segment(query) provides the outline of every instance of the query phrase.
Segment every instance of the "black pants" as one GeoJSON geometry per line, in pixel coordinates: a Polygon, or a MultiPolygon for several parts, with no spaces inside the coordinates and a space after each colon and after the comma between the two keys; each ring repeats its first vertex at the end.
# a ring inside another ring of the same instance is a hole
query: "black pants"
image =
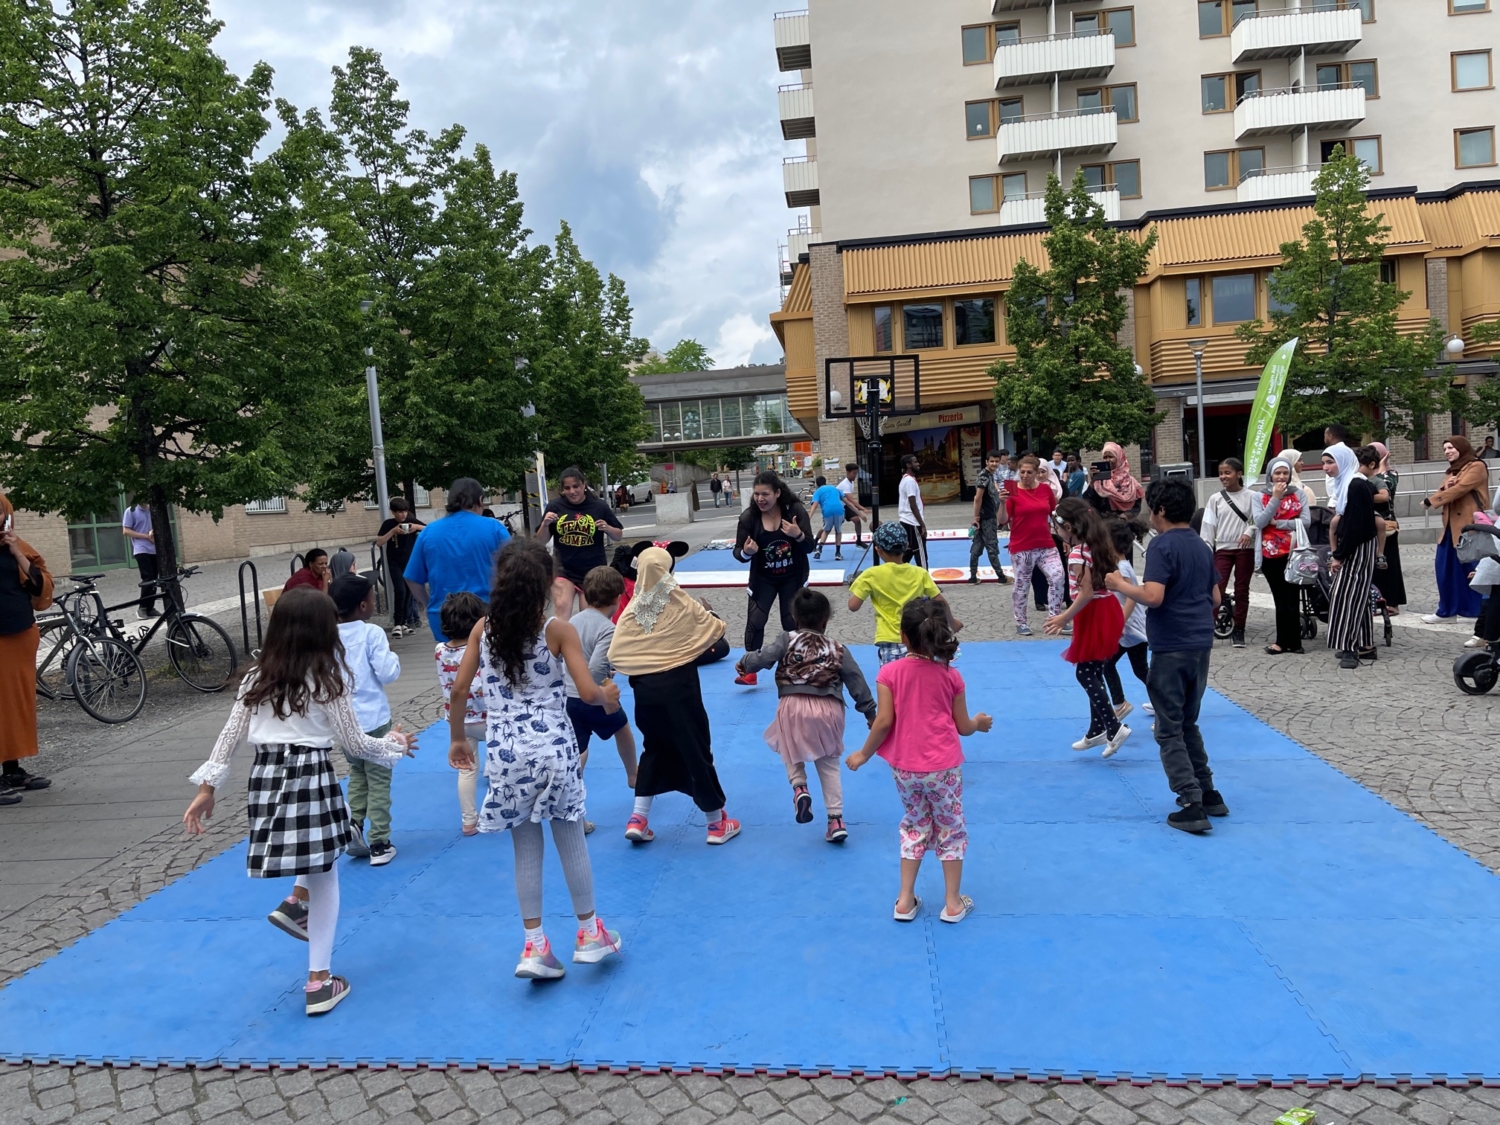
{"type": "Polygon", "coordinates": [[[411,592],[404,577],[403,567],[391,560],[387,554],[387,567],[392,590],[392,607],[393,625],[406,626],[416,622],[417,617],[411,592]]]}
{"type": "Polygon", "coordinates": [[[730,647],[726,639],[722,637],[701,654],[695,662],[695,666],[703,666],[723,660],[729,655],[730,647]]]}
{"type": "Polygon", "coordinates": [[[914,525],[902,523],[906,535],[908,547],[903,561],[912,563],[925,569],[929,566],[925,532],[925,528],[919,528],[914,525]]]}
{"type": "Polygon", "coordinates": [[[1151,652],[1148,691],[1155,713],[1155,732],[1163,767],[1172,790],[1187,803],[1201,803],[1203,793],[1213,789],[1213,780],[1203,739],[1198,724],[1201,702],[1207,686],[1211,649],[1151,652]]]}
{"type": "Polygon", "coordinates": [[[971,539],[969,564],[971,576],[976,574],[981,553],[986,553],[999,581],[1004,582],[1005,578],[999,555],[997,521],[993,518],[982,518],[971,539]]]}
{"type": "MultiPolygon", "coordinates": [[[[159,558],[154,552],[134,555],[140,574],[140,579],[143,583],[148,582],[155,582],[159,576],[159,558]]],[[[141,593],[144,599],[140,608],[146,612],[154,612],[156,606],[157,586],[147,586],[142,589],[141,593]]]]}
{"type": "Polygon", "coordinates": [[[1091,738],[1103,733],[1113,738],[1122,724],[1111,707],[1105,683],[1107,661],[1090,661],[1078,663],[1075,668],[1075,676],[1088,697],[1090,709],[1090,722],[1087,735],[1091,738]]]}
{"type": "Polygon", "coordinates": [[[1484,601],[1481,614],[1476,623],[1475,635],[1487,641],[1495,641],[1500,640],[1500,597],[1493,591],[1484,601]]]}
{"type": "Polygon", "coordinates": [[[651,796],[674,791],[687,794],[699,809],[711,815],[724,808],[725,798],[712,756],[710,723],[703,704],[697,666],[691,663],[665,672],[630,676],[629,681],[635,696],[635,720],[642,739],[635,795],[651,796]]]}
{"type": "Polygon", "coordinates": [[[1120,647],[1114,657],[1107,662],[1105,670],[1105,677],[1113,702],[1117,706],[1125,701],[1125,695],[1117,666],[1122,656],[1128,655],[1133,673],[1143,685],[1148,683],[1148,644],[1143,641],[1128,647],[1120,647]]]}
{"type": "Polygon", "coordinates": [[[1300,605],[1301,601],[1301,588],[1288,582],[1285,576],[1290,556],[1282,556],[1278,558],[1263,558],[1262,572],[1271,591],[1275,605],[1275,619],[1276,625],[1275,644],[1285,652],[1301,652],[1303,643],[1301,633],[1300,605]]]}
{"type": "Polygon", "coordinates": [[[783,630],[790,632],[796,627],[790,605],[797,592],[805,586],[807,575],[806,568],[798,568],[794,576],[775,583],[758,576],[752,568],[748,594],[749,600],[743,646],[747,652],[756,651],[763,647],[765,628],[774,602],[780,600],[780,619],[783,630]]]}

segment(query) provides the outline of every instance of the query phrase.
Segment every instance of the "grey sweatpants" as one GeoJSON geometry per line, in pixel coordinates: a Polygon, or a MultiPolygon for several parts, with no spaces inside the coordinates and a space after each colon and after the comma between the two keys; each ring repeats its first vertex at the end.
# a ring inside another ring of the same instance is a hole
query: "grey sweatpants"
{"type": "MultiPolygon", "coordinates": [[[[544,841],[541,823],[525,821],[510,828],[515,855],[515,883],[522,919],[535,919],[543,916],[542,886],[544,841]]],[[[552,837],[560,859],[572,899],[575,915],[582,917],[594,913],[595,907],[591,867],[585,838],[583,821],[551,820],[552,837]]]]}

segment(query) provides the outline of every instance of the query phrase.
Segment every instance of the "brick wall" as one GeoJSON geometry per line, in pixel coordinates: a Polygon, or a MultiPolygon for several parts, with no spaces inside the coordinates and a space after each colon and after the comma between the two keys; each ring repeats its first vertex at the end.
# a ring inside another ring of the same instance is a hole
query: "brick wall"
{"type": "Polygon", "coordinates": [[[1449,316],[1448,259],[1437,258],[1426,260],[1427,294],[1430,315],[1441,324],[1445,331],[1451,331],[1449,316]]]}
{"type": "Polygon", "coordinates": [[[1166,413],[1166,417],[1155,427],[1155,439],[1156,459],[1158,463],[1174,463],[1182,460],[1183,442],[1183,432],[1182,411],[1186,399],[1176,397],[1160,400],[1159,405],[1166,413]]]}
{"type": "Polygon", "coordinates": [[[819,425],[820,447],[825,466],[839,465],[855,459],[857,425],[851,420],[830,421],[821,417],[827,407],[824,375],[826,359],[850,356],[848,317],[844,302],[845,290],[842,259],[835,244],[816,243],[809,247],[815,358],[820,420],[819,425]]]}

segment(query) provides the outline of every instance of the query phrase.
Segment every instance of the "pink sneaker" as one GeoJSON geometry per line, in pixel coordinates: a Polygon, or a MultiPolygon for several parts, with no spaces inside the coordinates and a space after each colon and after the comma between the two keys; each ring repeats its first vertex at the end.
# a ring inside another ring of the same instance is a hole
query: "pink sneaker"
{"type": "Polygon", "coordinates": [[[758,674],[753,672],[737,675],[733,682],[738,685],[751,686],[757,686],[758,682],[758,674]]]}
{"type": "Polygon", "coordinates": [[[477,824],[473,825],[464,824],[461,829],[462,835],[466,837],[477,835],[479,831],[477,824]]]}
{"type": "Polygon", "coordinates": [[[625,837],[633,843],[648,843],[654,840],[654,832],[650,829],[646,818],[637,814],[632,814],[627,823],[625,837]]]}
{"type": "Polygon", "coordinates": [[[709,824],[707,830],[707,843],[711,845],[721,845],[739,834],[741,829],[740,822],[726,816],[717,823],[709,824]]]}

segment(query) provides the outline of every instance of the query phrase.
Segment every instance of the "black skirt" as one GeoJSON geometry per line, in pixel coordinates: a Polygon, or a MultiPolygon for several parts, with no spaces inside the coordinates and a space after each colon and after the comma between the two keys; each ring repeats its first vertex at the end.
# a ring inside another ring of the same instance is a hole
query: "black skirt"
{"type": "Polygon", "coordinates": [[[700,810],[714,814],[725,807],[725,798],[713,761],[709,720],[702,700],[697,664],[688,664],[665,672],[630,676],[629,681],[635,697],[635,722],[643,740],[635,792],[637,796],[652,796],[668,792],[681,792],[689,796],[700,810]]]}

